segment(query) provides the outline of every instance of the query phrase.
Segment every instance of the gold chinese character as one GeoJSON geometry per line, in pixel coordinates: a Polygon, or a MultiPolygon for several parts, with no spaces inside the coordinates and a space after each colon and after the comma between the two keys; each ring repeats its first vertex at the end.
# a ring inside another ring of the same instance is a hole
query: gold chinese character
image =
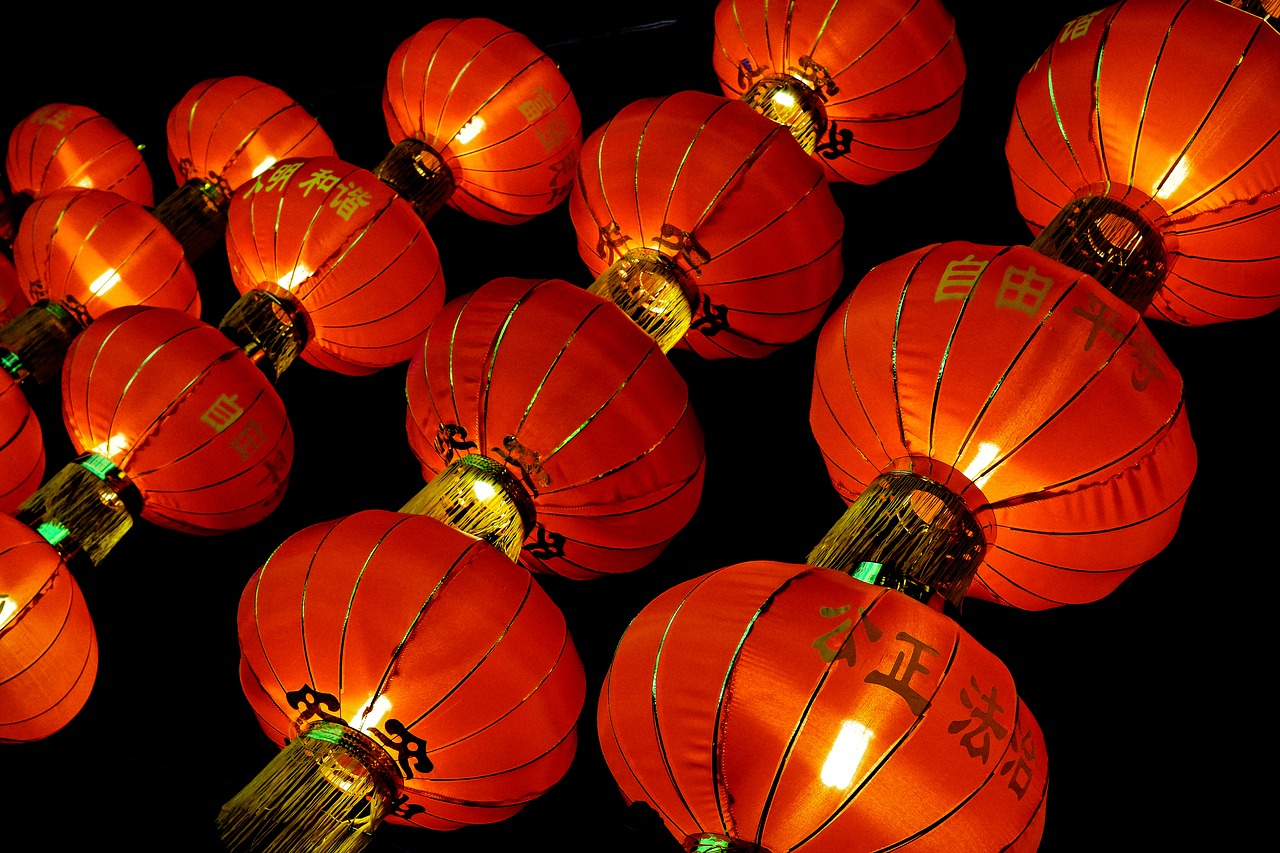
{"type": "Polygon", "coordinates": [[[1006,271],[995,303],[998,308],[1013,308],[1024,311],[1030,316],[1035,316],[1054,282],[1050,277],[1036,274],[1034,266],[1022,270],[1011,266],[1006,271]]]}
{"type": "Polygon", "coordinates": [[[345,220],[349,221],[351,216],[358,208],[370,206],[372,195],[370,191],[351,182],[341,184],[328,206],[336,209],[339,216],[345,220]]]}
{"type": "Polygon", "coordinates": [[[949,262],[938,283],[934,298],[935,302],[951,299],[964,299],[968,297],[989,262],[974,262],[975,255],[971,254],[964,258],[949,262]]]}
{"type": "Polygon", "coordinates": [[[528,122],[532,122],[555,107],[555,102],[551,94],[540,86],[532,94],[531,98],[518,105],[518,109],[528,122]]]}
{"type": "Polygon", "coordinates": [[[239,395],[232,395],[222,394],[201,417],[201,420],[210,425],[217,434],[221,432],[236,421],[243,414],[243,410],[236,401],[239,395]]]}
{"type": "Polygon", "coordinates": [[[1097,11],[1078,17],[1069,22],[1064,29],[1059,39],[1059,43],[1064,43],[1070,40],[1074,40],[1087,34],[1091,23],[1098,13],[1097,11]]]}
{"type": "Polygon", "coordinates": [[[312,173],[310,177],[299,185],[303,190],[303,195],[308,196],[311,190],[316,189],[326,193],[335,187],[342,178],[333,174],[331,170],[327,169],[321,169],[312,173]]]}

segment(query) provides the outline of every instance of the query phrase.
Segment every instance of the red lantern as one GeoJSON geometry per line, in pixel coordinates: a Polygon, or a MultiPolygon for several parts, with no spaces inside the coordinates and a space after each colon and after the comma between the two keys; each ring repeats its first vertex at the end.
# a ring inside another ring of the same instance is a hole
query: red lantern
{"type": "Polygon", "coordinates": [[[16,269],[7,255],[0,253],[0,326],[6,324],[17,316],[31,305],[19,280],[16,269]]]}
{"type": "Polygon", "coordinates": [[[843,271],[841,249],[844,223],[818,162],[808,156],[784,128],[753,111],[747,104],[704,93],[688,91],[632,103],[587,138],[569,206],[579,253],[595,277],[640,258],[652,258],[676,268],[692,308],[692,321],[681,345],[709,358],[729,356],[761,357],[816,330],[840,284],[843,271]]]}
{"type": "Polygon", "coordinates": [[[16,126],[10,135],[5,164],[11,190],[34,199],[60,188],[85,188],[112,192],[144,207],[154,206],[152,180],[139,149],[113,122],[89,107],[53,102],[38,109],[16,126]]]}
{"type": "Polygon", "coordinates": [[[833,484],[847,502],[899,458],[936,460],[974,484],[967,502],[992,509],[997,523],[970,595],[1031,610],[1100,599],[1165,546],[1174,535],[1196,466],[1180,376],[1136,312],[1090,278],[1025,247],[996,247],[957,242],[926,247],[873,268],[824,326],[818,342],[810,420],[833,484]]]}
{"type": "Polygon", "coordinates": [[[22,502],[38,488],[44,476],[46,461],[41,426],[24,393],[12,376],[5,369],[0,369],[0,513],[14,514],[22,502]]]}
{"type": "Polygon", "coordinates": [[[221,241],[225,226],[226,207],[235,190],[282,159],[336,155],[333,143],[315,118],[284,91],[247,76],[206,79],[191,88],[170,111],[167,122],[167,157],[180,188],[156,206],[156,215],[186,248],[188,257],[194,259],[221,241]]]}
{"type": "Polygon", "coordinates": [[[603,755],[627,802],[648,802],[687,851],[855,853],[890,850],[991,853],[1036,850],[1043,830],[1048,769],[1041,732],[1003,664],[946,615],[899,592],[880,588],[825,567],[758,561],[735,565],[677,584],[642,609],[621,637],[599,695],[597,721],[603,755]]]}
{"type": "Polygon", "coordinates": [[[65,357],[62,375],[63,422],[78,453],[96,455],[116,467],[141,496],[141,517],[162,526],[194,534],[215,534],[243,528],[264,519],[283,498],[293,457],[293,435],[284,406],[271,384],[250,358],[218,330],[182,312],[167,308],[126,306],[102,315],[73,341],[65,357]]]}
{"type": "Polygon", "coordinates": [[[202,306],[194,274],[178,242],[145,207],[108,191],[65,188],[37,197],[21,221],[14,245],[14,258],[19,277],[31,302],[46,298],[69,310],[83,326],[115,307],[141,304],[177,309],[198,318],[202,306]]]}
{"type": "Polygon", "coordinates": [[[582,120],[576,100],[555,62],[524,36],[487,18],[445,18],[430,23],[398,45],[388,66],[381,104],[391,141],[417,164],[417,168],[443,172],[426,198],[419,200],[414,192],[407,192],[427,218],[443,202],[476,219],[507,224],[524,222],[555,207],[568,195],[582,142],[582,120]]]}
{"type": "Polygon", "coordinates": [[[1280,72],[1280,35],[1269,22],[1215,0],[1128,0],[1069,21],[1020,83],[1006,148],[1018,208],[1034,232],[1040,232],[1062,208],[1082,198],[1098,195],[1121,206],[1111,217],[1113,234],[1106,236],[1107,222],[1100,222],[1107,257],[1124,257],[1142,240],[1155,244],[1166,258],[1162,284],[1144,314],[1188,326],[1260,316],[1280,306],[1280,257],[1275,250],[1275,234],[1280,225],[1280,118],[1272,90],[1280,72]]]}
{"type": "Polygon", "coordinates": [[[702,432],[689,403],[687,385],[657,344],[609,302],[564,281],[500,278],[447,303],[428,332],[423,349],[409,365],[407,384],[407,436],[429,482],[450,466],[487,457],[493,465],[504,466],[537,516],[527,529],[519,561],[532,570],[581,579],[634,570],[651,563],[692,516],[701,495],[705,458],[702,432]]]}
{"type": "Polygon", "coordinates": [[[445,289],[437,247],[414,209],[373,174],[334,157],[283,160],[243,187],[228,208],[226,243],[232,278],[240,294],[267,301],[289,314],[300,314],[292,347],[311,365],[346,374],[367,374],[410,359],[419,351],[428,326],[443,304],[445,289]]]}
{"type": "Polygon", "coordinates": [[[871,184],[926,163],[958,121],[966,67],[952,16],[938,0],[800,0],[783,5],[763,0],[720,0],[715,11],[714,69],[725,95],[745,100],[762,113],[792,127],[803,147],[820,158],[830,180],[871,184]]]}
{"type": "Polygon", "coordinates": [[[98,662],[97,636],[80,587],[54,548],[28,525],[0,514],[0,742],[11,743],[38,741],[62,730],[83,707],[94,685],[98,662]]]}
{"type": "Polygon", "coordinates": [[[229,849],[342,851],[357,850],[381,821],[443,830],[506,819],[555,784],[568,769],[577,745],[576,725],[585,697],[585,674],[561,612],[530,575],[487,544],[428,517],[370,509],[299,531],[278,547],[245,587],[238,613],[242,686],[265,733],[285,750],[259,778],[225,806],[218,823],[229,849]]]}

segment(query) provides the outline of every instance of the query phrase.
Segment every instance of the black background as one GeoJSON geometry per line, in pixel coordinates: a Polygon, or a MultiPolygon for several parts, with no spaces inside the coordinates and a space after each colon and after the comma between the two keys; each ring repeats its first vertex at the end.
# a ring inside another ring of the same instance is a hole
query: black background
{"type": "MultiPolygon", "coordinates": [[[[1280,321],[1273,316],[1194,330],[1153,323],[1154,333],[1182,374],[1200,463],[1179,531],[1171,545],[1102,602],[1031,614],[970,601],[960,622],[1007,663],[1044,732],[1051,776],[1043,853],[1243,845],[1261,798],[1250,794],[1272,750],[1264,721],[1272,648],[1262,638],[1276,563],[1264,525],[1273,522],[1275,465],[1270,446],[1273,347],[1280,321]]],[[[361,379],[329,375],[298,361],[276,386],[291,415],[298,445],[290,490],[278,512],[252,530],[200,539],[139,523],[94,572],[79,575],[100,637],[100,670],[91,700],[69,726],[43,742],[0,747],[0,848],[71,850],[111,845],[140,850],[220,850],[213,825],[218,808],[275,755],[238,688],[234,609],[245,582],[274,546],[303,526],[366,508],[396,509],[423,484],[404,435],[403,366],[361,379]]],[[[386,64],[397,44],[436,17],[487,16],[523,33],[558,62],[582,109],[586,134],[633,100],[689,89],[719,93],[712,66],[712,2],[613,4],[586,11],[561,3],[428,2],[395,11],[372,4],[331,7],[263,4],[177,7],[149,15],[31,4],[23,27],[6,26],[7,84],[0,95],[0,133],[50,101],[90,105],[143,146],[159,200],[175,188],[164,154],[167,112],[191,86],[212,76],[247,75],[280,87],[316,114],[344,159],[371,169],[390,147],[379,104],[386,64]]],[[[707,361],[673,352],[707,437],[707,473],[700,511],[657,562],[634,574],[585,583],[544,577],[543,586],[562,607],[588,672],[588,694],[574,766],[556,788],[505,823],[445,833],[383,825],[373,837],[373,852],[516,849],[667,851],[675,842],[625,810],[595,744],[595,697],[615,643],[631,617],[659,591],[685,578],[748,558],[801,561],[844,508],[826,477],[807,423],[814,336],[763,360],[707,361]]],[[[968,67],[960,123],[925,167],[874,186],[835,185],[846,220],[844,297],[871,266],[930,243],[957,239],[1000,245],[1030,242],[1014,204],[1003,149],[1018,79],[1068,20],[1099,5],[1065,1],[1034,4],[949,2],[968,67]]],[[[588,285],[565,205],[523,226],[489,226],[446,208],[430,222],[452,297],[500,275],[557,277],[588,285]]],[[[195,263],[208,322],[216,322],[234,297],[224,254],[215,250],[195,263]]],[[[55,408],[42,407],[51,472],[71,457],[55,408]]]]}

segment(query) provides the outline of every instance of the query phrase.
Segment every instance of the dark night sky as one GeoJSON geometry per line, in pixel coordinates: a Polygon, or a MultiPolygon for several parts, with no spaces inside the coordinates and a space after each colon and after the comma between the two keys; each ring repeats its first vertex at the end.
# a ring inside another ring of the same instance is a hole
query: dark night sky
{"type": "MultiPolygon", "coordinates": [[[[1200,468],[1172,545],[1101,602],[1031,614],[970,602],[961,621],[968,631],[1005,661],[1044,731],[1052,778],[1043,853],[1180,848],[1212,835],[1221,849],[1245,838],[1252,810],[1244,800],[1264,757],[1248,727],[1260,714],[1268,654],[1255,625],[1270,614],[1268,586],[1256,571],[1275,564],[1262,532],[1273,517],[1275,462],[1264,441],[1276,379],[1269,365],[1280,322],[1273,316],[1197,330],[1158,324],[1153,331],[1182,374],[1200,468]]],[[[404,367],[361,378],[340,377],[298,362],[278,384],[298,437],[292,484],[281,509],[255,529],[203,540],[140,523],[91,576],[80,576],[98,630],[101,656],[97,684],[86,708],[67,728],[40,744],[0,747],[4,822],[41,849],[72,849],[120,841],[139,850],[219,850],[212,826],[219,807],[273,755],[238,687],[234,613],[243,584],[276,544],[305,525],[372,507],[396,509],[423,484],[404,437],[404,367]]],[[[0,101],[0,129],[5,133],[39,106],[58,101],[92,106],[144,146],[159,200],[174,186],[164,154],[164,118],[189,87],[206,78],[243,73],[282,88],[312,109],[345,159],[370,169],[390,147],[378,102],[386,63],[398,43],[435,17],[489,16],[523,33],[558,61],[579,102],[588,134],[630,101],[686,89],[719,92],[711,69],[712,2],[613,4],[574,18],[568,4],[502,3],[423,3],[397,15],[386,8],[269,7],[171,8],[161,17],[110,17],[104,8],[73,24],[71,10],[35,5],[25,26],[7,28],[9,82],[0,101]]],[[[685,578],[749,558],[800,561],[843,509],[826,476],[807,422],[814,342],[811,337],[762,361],[709,361],[674,352],[708,441],[707,478],[699,513],[656,563],[631,575],[584,583],[544,577],[544,588],[563,609],[587,669],[588,691],[576,761],[562,784],[506,823],[445,834],[383,826],[368,849],[380,853],[548,846],[562,851],[675,849],[644,826],[631,826],[594,741],[595,696],[615,643],[631,617],[658,592],[685,578]]],[[[1030,4],[951,3],[968,68],[960,123],[925,167],[872,187],[838,185],[832,190],[846,217],[844,296],[870,266],[931,243],[952,240],[1009,245],[1031,240],[1015,208],[1002,148],[1018,80],[1065,22],[1098,6],[1076,0],[1030,4]]],[[[452,297],[501,275],[548,276],[589,284],[564,205],[524,226],[487,225],[445,209],[430,224],[452,297]]],[[[215,320],[233,296],[224,256],[215,251],[195,264],[208,319],[215,320]]],[[[70,449],[49,438],[51,465],[70,449]]]]}

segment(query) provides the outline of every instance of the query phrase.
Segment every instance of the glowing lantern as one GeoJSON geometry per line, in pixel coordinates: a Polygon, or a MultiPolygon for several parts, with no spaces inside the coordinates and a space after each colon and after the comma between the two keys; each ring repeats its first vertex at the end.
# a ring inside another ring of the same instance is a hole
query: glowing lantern
{"type": "Polygon", "coordinates": [[[53,191],[36,199],[22,219],[14,245],[14,259],[19,278],[32,304],[45,299],[60,305],[84,327],[112,308],[142,304],[178,309],[198,318],[202,306],[194,274],[178,242],[145,207],[108,191],[68,188],[53,191]]]}
{"type": "Polygon", "coordinates": [[[486,221],[508,224],[523,222],[550,210],[568,196],[582,142],[581,114],[568,84],[553,60],[521,34],[486,18],[447,19],[432,21],[396,47],[388,66],[381,105],[394,149],[375,171],[415,205],[425,222],[445,203],[469,216],[486,221]]]}
{"type": "Polygon", "coordinates": [[[803,148],[820,158],[830,180],[870,184],[919,166],[929,159],[958,120],[966,68],[953,17],[938,0],[798,0],[786,3],[766,0],[720,0],[715,11],[714,69],[725,95],[743,100],[763,114],[791,128],[803,148]]]}
{"type": "Polygon", "coordinates": [[[942,853],[1032,853],[1042,837],[1049,776],[1042,734],[1003,664],[944,613],[962,599],[993,523],[990,509],[970,504],[963,477],[938,465],[905,461],[870,485],[817,547],[806,566],[761,560],[734,565],[678,584],[644,607],[621,636],[598,698],[597,723],[604,758],[626,800],[648,802],[688,853],[720,851],[850,853],[905,849],[942,853]],[[831,568],[837,560],[850,563],[850,574],[831,568]]]}
{"type": "Polygon", "coordinates": [[[823,327],[818,340],[810,421],[834,486],[850,502],[899,458],[928,460],[962,473],[971,505],[992,510],[996,530],[969,594],[1029,610],[1100,599],[1169,543],[1176,529],[1197,462],[1184,405],[1182,379],[1135,310],[1090,278],[1027,247],[998,247],[956,242],[923,248],[872,268],[823,327]]]}
{"type": "Polygon", "coordinates": [[[167,156],[180,189],[157,204],[155,214],[186,248],[188,258],[193,260],[221,241],[226,225],[226,209],[235,190],[279,161],[289,158],[329,156],[336,154],[332,141],[310,112],[282,90],[247,76],[206,79],[191,88],[169,112],[167,123],[167,156]]]}
{"type": "Polygon", "coordinates": [[[11,743],[38,741],[61,730],[82,709],[93,687],[97,671],[98,653],[96,633],[81,590],[60,556],[41,535],[15,519],[0,514],[0,742],[11,743]]]}
{"type": "Polygon", "coordinates": [[[1147,264],[1154,294],[1137,305],[1147,316],[1190,326],[1259,316],[1280,307],[1280,255],[1275,250],[1275,234],[1280,225],[1280,117],[1272,91],[1280,70],[1280,34],[1269,21],[1215,0],[1130,0],[1070,20],[1020,82],[1006,148],[1018,208],[1034,233],[1049,229],[1055,217],[1071,217],[1078,259],[1066,261],[1108,283],[1103,272],[1120,260],[1147,264]]]}
{"type": "Polygon", "coordinates": [[[277,506],[285,491],[293,454],[293,435],[284,407],[264,374],[224,334],[182,312],[166,308],[128,306],[105,313],[71,343],[62,370],[63,421],[75,450],[83,456],[65,467],[23,505],[28,516],[62,524],[96,563],[131,525],[134,514],[166,528],[197,534],[215,534],[243,528],[261,520],[277,506]],[[89,531],[76,529],[82,504],[103,507],[104,521],[89,531]]]}
{"type": "Polygon", "coordinates": [[[444,302],[445,287],[437,248],[414,209],[373,174],[334,157],[283,160],[241,188],[229,205],[226,241],[232,279],[242,296],[220,324],[232,338],[262,348],[277,377],[297,355],[316,367],[347,374],[366,374],[411,359],[420,349],[428,326],[444,302]]]}
{"type": "Polygon", "coordinates": [[[759,115],[744,103],[705,93],[688,91],[632,103],[587,138],[569,206],[580,255],[596,279],[593,290],[628,290],[640,313],[655,313],[649,305],[659,290],[684,296],[660,307],[663,312],[683,311],[686,331],[679,345],[710,358],[729,356],[761,357],[816,330],[839,287],[843,271],[841,248],[844,222],[819,163],[804,152],[784,127],[759,115]]]}
{"type": "Polygon", "coordinates": [[[532,570],[580,579],[633,570],[651,563],[692,516],[701,495],[705,457],[702,432],[689,403],[687,386],[661,348],[611,303],[564,281],[500,278],[446,304],[429,330],[423,348],[409,365],[406,388],[408,438],[428,482],[473,466],[496,469],[503,475],[490,483],[521,511],[495,531],[516,531],[513,557],[532,570]]]}
{"type": "Polygon", "coordinates": [[[484,542],[428,517],[369,509],[338,520],[309,526],[284,541],[250,580],[241,597],[238,618],[242,686],[264,731],[283,750],[254,781],[225,806],[217,822],[228,849],[268,853],[303,850],[331,853],[359,850],[382,821],[445,830],[506,819],[556,783],[568,769],[577,747],[576,725],[585,698],[585,675],[562,614],[529,574],[484,542]]]}
{"type": "Polygon", "coordinates": [[[35,491],[43,478],[46,462],[42,430],[26,396],[7,370],[0,369],[0,513],[14,514],[21,503],[35,491]]]}
{"type": "Polygon", "coordinates": [[[5,166],[11,189],[29,201],[61,188],[81,188],[112,192],[144,207],[151,207],[154,203],[152,180],[139,149],[114,123],[89,107],[53,102],[38,109],[16,126],[9,137],[5,166]]]}

